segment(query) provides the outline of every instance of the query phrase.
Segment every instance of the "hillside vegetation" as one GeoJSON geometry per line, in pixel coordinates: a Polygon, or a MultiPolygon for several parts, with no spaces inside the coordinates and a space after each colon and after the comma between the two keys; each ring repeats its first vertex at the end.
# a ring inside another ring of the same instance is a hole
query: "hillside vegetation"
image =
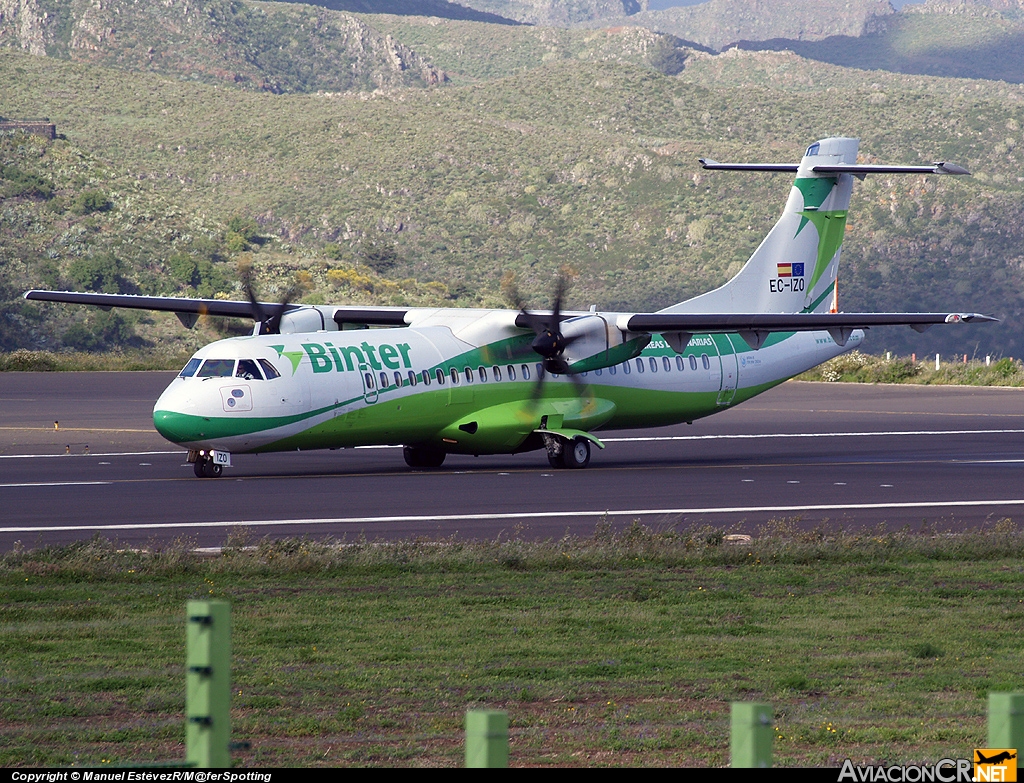
{"type": "Polygon", "coordinates": [[[28,2],[5,9],[0,4],[0,46],[16,47],[31,53],[124,69],[132,72],[149,71],[172,76],[274,92],[345,91],[437,84],[444,81],[446,76],[400,42],[387,38],[349,14],[329,12],[314,7],[277,3],[249,5],[237,0],[205,0],[186,2],[156,2],[152,0],[47,0],[46,4],[28,2]]]}
{"type": "Polygon", "coordinates": [[[671,76],[682,71],[687,57],[694,51],[711,51],[696,44],[682,41],[674,36],[655,33],[643,27],[620,27],[596,30],[579,28],[513,27],[419,17],[388,15],[363,16],[373,27],[402,41],[443,70],[453,83],[458,84],[521,74],[533,69],[558,63],[585,62],[596,63],[642,65],[671,76]]]}
{"type": "MultiPolygon", "coordinates": [[[[0,115],[52,117],[65,138],[50,143],[13,135],[1,142],[0,277],[7,320],[0,336],[3,349],[89,345],[89,337],[67,339],[68,326],[87,318],[80,309],[30,305],[15,298],[24,288],[52,285],[239,297],[237,265],[253,264],[268,299],[299,273],[309,301],[503,305],[502,278],[511,273],[536,307],[548,302],[557,270],[568,267],[576,278],[571,305],[655,309],[716,286],[736,272],[778,216],[790,185],[784,176],[702,172],[695,159],[795,161],[810,140],[835,134],[860,136],[865,159],[907,164],[951,159],[977,172],[972,178],[870,177],[856,189],[839,286],[845,310],[960,309],[990,312],[1006,320],[998,326],[872,333],[870,350],[1024,355],[1016,322],[1024,313],[1024,182],[1020,176],[1024,89],[1004,83],[858,71],[782,53],[733,51],[717,56],[686,51],[673,39],[639,31],[560,30],[378,15],[362,20],[385,40],[410,41],[455,80],[448,86],[282,95],[14,51],[0,51],[0,115]],[[680,73],[651,58],[658,51],[688,58],[680,73]],[[61,156],[78,156],[84,171],[68,168],[61,156]]],[[[318,14],[333,24],[346,15],[301,5],[253,4],[252,15],[318,14]]],[[[98,346],[116,344],[121,333],[85,323],[98,346]]],[[[171,318],[166,335],[192,340],[171,318]]]]}

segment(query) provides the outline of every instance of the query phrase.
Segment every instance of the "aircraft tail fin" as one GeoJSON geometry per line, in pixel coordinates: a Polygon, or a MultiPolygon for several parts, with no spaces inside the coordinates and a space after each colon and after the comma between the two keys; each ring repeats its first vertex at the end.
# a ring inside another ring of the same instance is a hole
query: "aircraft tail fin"
{"type": "Polygon", "coordinates": [[[817,141],[808,148],[800,164],[724,164],[703,160],[704,168],[756,171],[795,171],[796,176],[782,216],[737,275],[720,288],[661,311],[672,313],[821,313],[834,309],[837,273],[854,176],[862,176],[856,165],[859,139],[837,137],[817,141]]]}

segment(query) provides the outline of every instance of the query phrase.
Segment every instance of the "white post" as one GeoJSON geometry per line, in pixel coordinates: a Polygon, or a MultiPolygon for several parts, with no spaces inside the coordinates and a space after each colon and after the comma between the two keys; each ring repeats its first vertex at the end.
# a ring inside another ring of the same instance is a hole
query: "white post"
{"type": "Polygon", "coordinates": [[[886,360],[887,362],[891,360],[891,352],[887,351],[886,356],[886,360]]]}
{"type": "Polygon", "coordinates": [[[940,354],[937,353],[935,356],[935,369],[937,372],[940,368],[940,354]]]}
{"type": "Polygon", "coordinates": [[[990,362],[991,358],[990,355],[986,355],[985,361],[986,367],[990,366],[990,362]]]}

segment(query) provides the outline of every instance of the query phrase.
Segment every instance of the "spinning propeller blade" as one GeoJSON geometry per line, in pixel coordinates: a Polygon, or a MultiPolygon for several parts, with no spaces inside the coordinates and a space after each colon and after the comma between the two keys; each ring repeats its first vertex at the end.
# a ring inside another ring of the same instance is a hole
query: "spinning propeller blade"
{"type": "Polygon", "coordinates": [[[588,397],[588,387],[569,366],[563,355],[566,348],[579,339],[579,335],[567,338],[561,332],[562,317],[561,312],[563,299],[567,288],[566,278],[561,274],[557,280],[552,310],[546,314],[527,311],[516,288],[512,293],[514,303],[520,310],[516,325],[533,329],[536,335],[531,345],[533,349],[542,359],[536,383],[524,409],[532,416],[542,396],[547,374],[567,375],[572,382],[580,399],[588,397]]]}
{"type": "Polygon", "coordinates": [[[280,334],[281,319],[289,309],[291,300],[300,292],[298,284],[292,284],[286,291],[279,304],[273,309],[272,313],[268,316],[255,294],[252,276],[252,266],[244,266],[240,273],[241,282],[251,306],[251,315],[254,321],[260,325],[259,334],[280,334]]]}

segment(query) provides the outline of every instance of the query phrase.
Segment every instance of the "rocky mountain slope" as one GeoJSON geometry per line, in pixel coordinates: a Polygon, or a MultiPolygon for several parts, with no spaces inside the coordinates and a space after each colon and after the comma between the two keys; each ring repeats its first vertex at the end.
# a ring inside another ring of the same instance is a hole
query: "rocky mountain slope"
{"type": "Polygon", "coordinates": [[[135,71],[143,71],[273,92],[348,91],[438,84],[446,80],[444,74],[400,42],[377,32],[356,17],[307,6],[283,4],[246,4],[236,0],[0,0],[0,45],[37,54],[135,71]]]}

